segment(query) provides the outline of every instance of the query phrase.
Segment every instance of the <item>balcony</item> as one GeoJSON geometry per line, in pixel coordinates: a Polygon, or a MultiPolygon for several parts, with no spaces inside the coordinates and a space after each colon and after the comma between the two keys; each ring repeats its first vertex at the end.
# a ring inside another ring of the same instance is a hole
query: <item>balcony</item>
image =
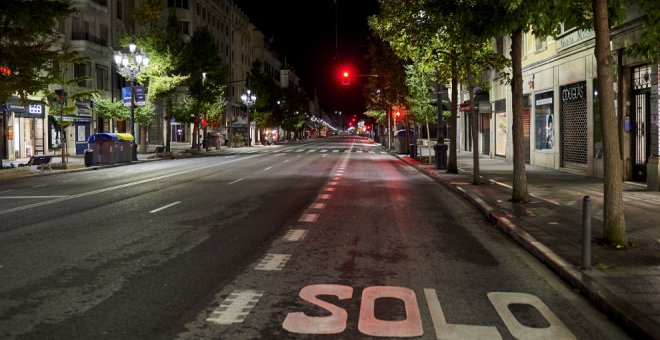
{"type": "Polygon", "coordinates": [[[86,32],[75,32],[75,31],[71,33],[71,40],[73,41],[78,40],[82,40],[87,41],[100,46],[106,47],[108,46],[107,41],[107,39],[97,37],[86,32]]]}

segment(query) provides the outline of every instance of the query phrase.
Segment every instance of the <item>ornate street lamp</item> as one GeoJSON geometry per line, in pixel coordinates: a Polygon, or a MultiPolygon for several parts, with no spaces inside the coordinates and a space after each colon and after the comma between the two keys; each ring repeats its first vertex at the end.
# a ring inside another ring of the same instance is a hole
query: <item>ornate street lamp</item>
{"type": "Polygon", "coordinates": [[[129,53],[115,52],[114,58],[118,71],[118,73],[124,77],[128,77],[130,81],[131,96],[130,107],[130,117],[131,121],[130,126],[130,132],[134,139],[133,156],[133,160],[137,161],[137,142],[135,139],[135,118],[134,114],[135,106],[135,101],[134,86],[136,77],[148,66],[149,58],[143,53],[135,53],[137,46],[132,42],[129,46],[129,53]]]}
{"type": "Polygon", "coordinates": [[[250,111],[250,107],[255,103],[257,98],[256,95],[252,94],[250,89],[248,89],[245,94],[242,94],[241,97],[242,102],[246,105],[247,109],[247,115],[246,119],[247,123],[247,131],[248,137],[247,146],[250,147],[251,145],[251,130],[249,116],[250,111]]]}

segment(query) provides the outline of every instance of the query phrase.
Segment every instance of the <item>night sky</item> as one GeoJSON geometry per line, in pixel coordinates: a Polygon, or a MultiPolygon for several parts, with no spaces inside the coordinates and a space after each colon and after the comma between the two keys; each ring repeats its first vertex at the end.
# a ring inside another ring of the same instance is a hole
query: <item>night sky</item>
{"type": "Polygon", "coordinates": [[[301,85],[313,99],[315,90],[318,95],[321,108],[327,112],[342,111],[342,115],[361,114],[365,109],[361,85],[369,78],[353,77],[350,86],[342,86],[339,80],[340,65],[350,64],[356,74],[366,74],[370,71],[366,60],[367,48],[366,40],[369,33],[367,18],[378,13],[378,4],[376,0],[336,0],[337,35],[335,32],[335,0],[294,0],[290,1],[278,0],[261,1],[253,0],[234,0],[266,37],[273,39],[274,48],[282,61],[286,61],[301,79],[301,85]]]}

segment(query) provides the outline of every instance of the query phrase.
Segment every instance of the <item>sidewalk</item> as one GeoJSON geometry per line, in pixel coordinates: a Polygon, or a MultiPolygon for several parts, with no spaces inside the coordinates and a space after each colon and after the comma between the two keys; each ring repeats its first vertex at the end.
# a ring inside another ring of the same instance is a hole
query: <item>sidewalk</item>
{"type": "Polygon", "coordinates": [[[530,202],[526,204],[510,204],[513,164],[505,160],[480,157],[480,174],[483,184],[472,185],[472,153],[461,151],[457,157],[459,174],[449,174],[444,170],[435,170],[435,165],[423,164],[405,155],[396,156],[457,192],[477,206],[487,219],[506,233],[592,302],[596,306],[637,339],[660,339],[660,192],[649,192],[640,184],[627,182],[623,185],[627,234],[632,245],[626,249],[618,250],[603,245],[599,240],[602,236],[603,180],[560,170],[556,170],[527,165],[526,170],[530,202]],[[582,238],[582,205],[584,195],[590,196],[592,207],[592,266],[590,270],[581,270],[582,238]]]}

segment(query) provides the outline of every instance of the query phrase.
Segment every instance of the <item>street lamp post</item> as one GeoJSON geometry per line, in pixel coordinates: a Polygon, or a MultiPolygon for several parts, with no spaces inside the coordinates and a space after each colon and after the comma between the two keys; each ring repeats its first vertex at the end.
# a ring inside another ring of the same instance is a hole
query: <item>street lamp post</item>
{"type": "Polygon", "coordinates": [[[142,72],[144,67],[148,66],[149,58],[142,53],[136,53],[137,46],[132,42],[129,46],[129,53],[116,52],[114,58],[118,71],[123,76],[129,78],[130,82],[131,99],[130,100],[130,117],[131,121],[130,132],[133,137],[134,142],[133,147],[133,160],[137,161],[137,144],[135,130],[135,117],[134,113],[135,107],[135,101],[134,86],[136,77],[142,72]]]}
{"type": "Polygon", "coordinates": [[[241,95],[241,98],[242,102],[246,105],[247,109],[247,114],[246,118],[247,126],[247,131],[248,137],[247,146],[250,147],[251,145],[251,130],[249,116],[250,112],[250,108],[256,101],[256,95],[252,94],[250,89],[249,91],[249,88],[245,93],[241,95]]]}

